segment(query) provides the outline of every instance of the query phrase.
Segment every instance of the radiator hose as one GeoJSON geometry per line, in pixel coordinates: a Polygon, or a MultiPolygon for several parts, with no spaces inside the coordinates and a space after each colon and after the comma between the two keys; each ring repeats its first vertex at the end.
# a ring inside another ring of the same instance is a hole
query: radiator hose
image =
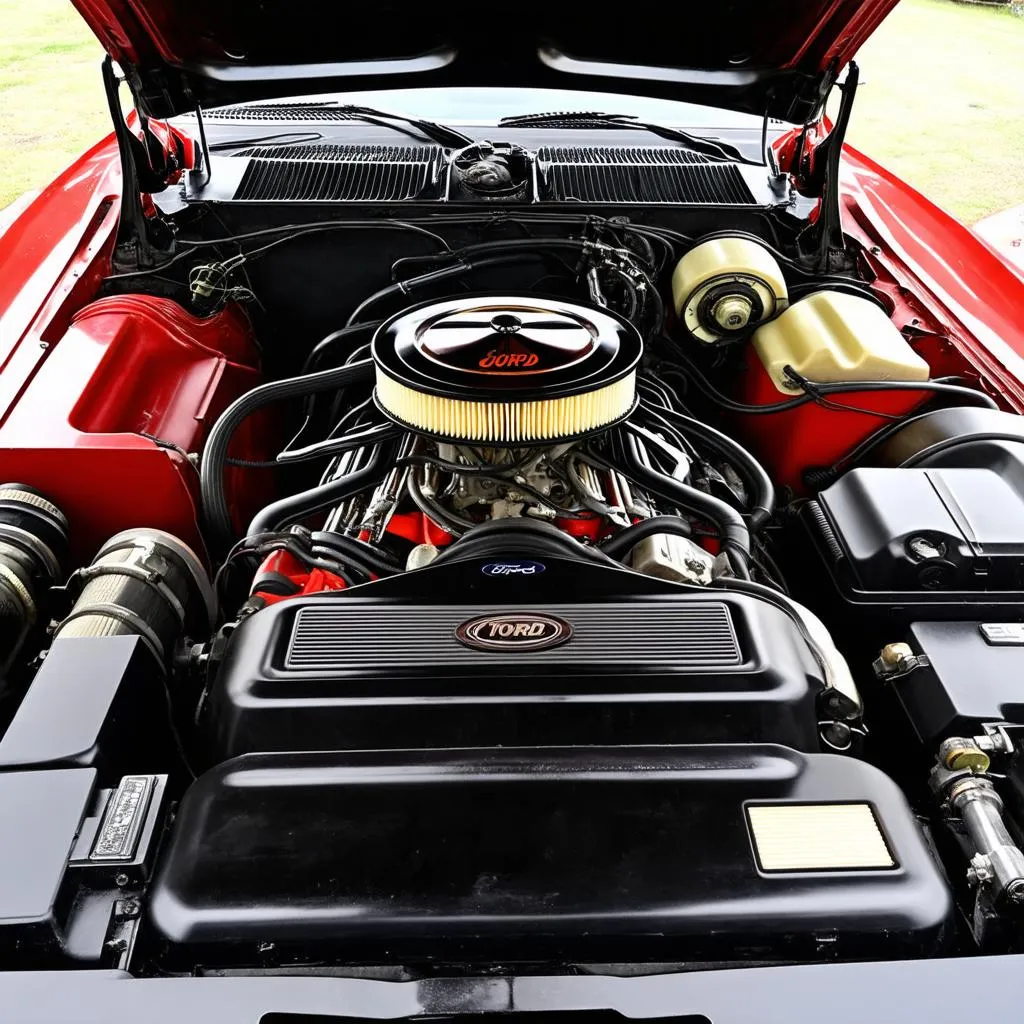
{"type": "Polygon", "coordinates": [[[57,626],[54,637],[93,637],[135,635],[141,637],[161,665],[168,666],[178,642],[186,635],[206,638],[215,625],[216,602],[210,581],[199,559],[183,542],[163,531],[152,529],[133,529],[117,534],[104,544],[90,566],[76,573],[73,581],[82,587],[70,614],[57,626]]]}

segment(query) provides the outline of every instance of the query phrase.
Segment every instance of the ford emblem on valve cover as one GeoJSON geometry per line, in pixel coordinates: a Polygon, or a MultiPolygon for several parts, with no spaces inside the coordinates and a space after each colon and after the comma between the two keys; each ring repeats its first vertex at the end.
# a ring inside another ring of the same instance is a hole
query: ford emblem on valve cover
{"type": "Polygon", "coordinates": [[[481,570],[485,575],[499,577],[521,575],[527,576],[534,575],[546,571],[543,563],[530,560],[516,560],[510,561],[489,563],[484,565],[481,570]]]}
{"type": "Polygon", "coordinates": [[[530,651],[551,648],[567,641],[572,635],[572,628],[569,623],[555,616],[524,612],[482,616],[463,622],[456,630],[456,638],[465,645],[476,649],[502,651],[530,651]]]}

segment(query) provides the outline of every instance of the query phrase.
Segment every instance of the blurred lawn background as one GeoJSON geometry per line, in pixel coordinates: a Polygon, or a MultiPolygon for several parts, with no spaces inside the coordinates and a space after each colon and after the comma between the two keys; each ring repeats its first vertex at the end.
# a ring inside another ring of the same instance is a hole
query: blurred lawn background
{"type": "MultiPolygon", "coordinates": [[[[863,85],[855,109],[850,141],[967,223],[1006,208],[1024,203],[1024,17],[1003,9],[955,3],[950,0],[903,0],[859,54],[863,85]]],[[[0,208],[27,190],[42,186],[78,154],[110,129],[99,74],[100,48],[67,0],[0,0],[0,208]]]]}

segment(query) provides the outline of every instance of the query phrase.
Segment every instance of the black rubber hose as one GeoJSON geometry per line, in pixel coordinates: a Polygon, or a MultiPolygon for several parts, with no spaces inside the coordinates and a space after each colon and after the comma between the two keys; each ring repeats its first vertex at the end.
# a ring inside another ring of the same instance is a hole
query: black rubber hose
{"type": "Polygon", "coordinates": [[[749,580],[751,548],[750,532],[741,515],[733,507],[713,496],[674,479],[644,463],[635,437],[627,433],[621,436],[622,443],[621,454],[627,464],[625,475],[636,480],[654,493],[710,521],[718,529],[723,547],[728,553],[732,567],[740,578],[749,580]]]}
{"type": "Polygon", "coordinates": [[[536,247],[528,251],[514,251],[506,254],[466,260],[392,284],[370,295],[357,306],[346,322],[346,329],[360,324],[368,309],[388,299],[398,296],[405,296],[415,291],[462,276],[472,271],[534,259],[542,247],[536,247]]]}
{"type": "Polygon", "coordinates": [[[809,393],[808,397],[812,400],[819,394],[824,395],[864,392],[903,391],[923,391],[969,399],[982,407],[998,410],[999,406],[993,398],[985,393],[969,387],[932,380],[918,382],[900,381],[827,382],[802,381],[809,393]]]}
{"type": "Polygon", "coordinates": [[[231,517],[224,485],[224,469],[231,440],[239,425],[250,415],[264,406],[273,402],[331,390],[372,379],[373,365],[369,360],[326,370],[313,374],[271,382],[255,388],[238,398],[218,419],[211,431],[203,452],[200,470],[200,488],[205,521],[212,542],[227,547],[234,539],[231,517]]]}
{"type": "Polygon", "coordinates": [[[477,525],[474,521],[462,517],[445,509],[438,503],[427,497],[423,492],[413,468],[408,475],[406,485],[410,497],[419,510],[439,527],[456,537],[462,536],[466,531],[477,525]]]}
{"type": "MultiPolygon", "coordinates": [[[[998,409],[998,404],[988,394],[969,387],[936,381],[905,382],[895,381],[829,382],[804,381],[808,392],[790,399],[764,405],[750,405],[731,399],[715,388],[692,360],[676,344],[675,357],[685,374],[699,385],[702,393],[715,404],[730,411],[744,414],[763,415],[790,410],[815,401],[821,396],[826,395],[881,391],[914,391],[938,393],[969,400],[982,407],[998,409]]],[[[850,406],[849,411],[862,411],[850,406]]],[[[874,410],[862,410],[873,414],[874,410]]]]}
{"type": "Polygon", "coordinates": [[[600,544],[600,550],[611,557],[621,561],[638,543],[650,536],[660,534],[673,534],[684,537],[689,537],[693,534],[690,524],[684,519],[674,516],[655,516],[632,525],[600,544]]]}
{"type": "Polygon", "coordinates": [[[365,322],[342,328],[329,334],[314,346],[307,357],[302,369],[304,373],[312,372],[330,350],[338,343],[350,337],[376,329],[382,321],[365,322]]]}
{"type": "Polygon", "coordinates": [[[671,409],[658,408],[657,413],[685,426],[687,431],[716,451],[732,464],[753,492],[749,526],[752,531],[759,531],[774,514],[776,497],[773,483],[764,467],[747,449],[727,435],[702,421],[671,409]]]}
{"type": "Polygon", "coordinates": [[[383,550],[353,538],[327,531],[314,531],[310,536],[315,550],[322,548],[328,550],[343,561],[348,560],[361,567],[369,568],[379,575],[384,574],[394,574],[400,572],[404,567],[398,560],[383,550]]]}
{"type": "Polygon", "coordinates": [[[246,534],[251,537],[278,530],[309,515],[348,499],[373,484],[378,483],[393,465],[395,456],[394,445],[376,445],[372,450],[367,463],[358,470],[294,495],[279,500],[267,506],[256,515],[250,524],[246,534]]]}

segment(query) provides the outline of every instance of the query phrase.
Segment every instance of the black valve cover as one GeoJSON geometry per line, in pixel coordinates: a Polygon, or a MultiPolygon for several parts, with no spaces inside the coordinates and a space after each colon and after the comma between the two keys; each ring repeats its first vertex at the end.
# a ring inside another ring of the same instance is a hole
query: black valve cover
{"type": "Polygon", "coordinates": [[[252,751],[553,744],[723,742],[779,742],[803,750],[817,750],[815,699],[824,687],[821,671],[793,620],[781,609],[748,595],[680,586],[512,540],[506,530],[502,555],[482,553],[345,591],[285,601],[256,613],[233,633],[202,716],[212,762],[252,751]]]}

